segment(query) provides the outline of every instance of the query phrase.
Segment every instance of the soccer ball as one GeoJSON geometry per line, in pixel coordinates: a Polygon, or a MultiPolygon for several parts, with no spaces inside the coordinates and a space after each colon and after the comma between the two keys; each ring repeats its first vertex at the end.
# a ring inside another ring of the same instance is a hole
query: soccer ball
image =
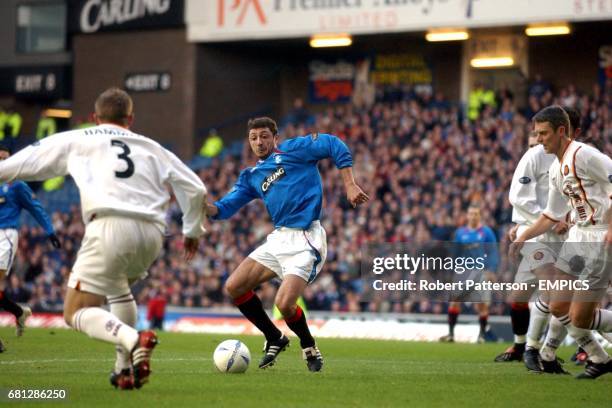
{"type": "Polygon", "coordinates": [[[231,339],[224,341],[218,345],[214,352],[213,359],[215,366],[220,372],[227,373],[244,373],[247,369],[251,358],[249,349],[245,344],[238,340],[231,339]]]}

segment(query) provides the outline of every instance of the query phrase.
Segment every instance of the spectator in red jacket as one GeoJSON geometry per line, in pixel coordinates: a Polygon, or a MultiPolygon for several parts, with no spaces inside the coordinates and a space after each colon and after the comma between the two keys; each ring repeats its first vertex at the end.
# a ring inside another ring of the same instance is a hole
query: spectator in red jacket
{"type": "Polygon", "coordinates": [[[163,330],[163,323],[165,315],[165,310],[167,301],[165,295],[163,288],[158,288],[155,294],[151,298],[148,303],[147,310],[147,319],[150,323],[150,328],[152,329],[163,330]]]}

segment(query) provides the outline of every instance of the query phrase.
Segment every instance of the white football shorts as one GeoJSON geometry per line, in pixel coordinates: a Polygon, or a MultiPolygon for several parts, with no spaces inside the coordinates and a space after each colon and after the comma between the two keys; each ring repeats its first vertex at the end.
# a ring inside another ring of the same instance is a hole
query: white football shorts
{"type": "Polygon", "coordinates": [[[307,230],[283,227],[276,229],[268,235],[265,243],[254,250],[248,257],[268,268],[278,275],[280,279],[287,275],[297,275],[309,283],[313,281],[321,270],[327,255],[327,249],[326,232],[318,220],[313,222],[307,230]]]}
{"type": "MultiPolygon", "coordinates": [[[[561,243],[567,236],[560,236],[553,232],[548,232],[537,237],[525,242],[521,250],[522,259],[517,270],[514,281],[517,283],[531,283],[536,282],[537,278],[533,271],[542,267],[548,264],[554,264],[557,259],[558,252],[561,247],[561,243]]],[[[520,225],[517,231],[517,236],[519,236],[530,226],[526,225],[520,225]]]]}
{"type": "Polygon", "coordinates": [[[129,281],[134,281],[146,277],[147,271],[160,252],[163,240],[163,232],[158,224],[148,221],[118,216],[104,216],[93,220],[87,225],[84,238],[68,281],[68,287],[104,296],[120,296],[130,293],[129,281]]]}
{"type": "Polygon", "coordinates": [[[562,247],[555,266],[560,270],[568,274],[583,280],[588,280],[591,289],[607,289],[611,278],[612,268],[609,246],[604,243],[604,239],[607,232],[607,226],[601,226],[585,227],[573,226],[569,231],[569,237],[562,247]]]}
{"type": "Polygon", "coordinates": [[[15,229],[0,229],[0,269],[9,272],[16,255],[18,246],[18,231],[15,229]]]}

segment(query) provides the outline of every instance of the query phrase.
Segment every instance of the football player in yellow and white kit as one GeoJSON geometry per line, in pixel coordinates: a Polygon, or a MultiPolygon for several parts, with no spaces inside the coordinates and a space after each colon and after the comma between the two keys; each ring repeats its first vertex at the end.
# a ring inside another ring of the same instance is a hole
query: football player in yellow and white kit
{"type": "Polygon", "coordinates": [[[0,181],[27,180],[41,180],[69,174],[73,177],[80,191],[82,214],[87,229],[70,276],[64,306],[64,318],[68,325],[94,338],[115,344],[124,357],[117,359],[115,385],[123,389],[139,388],[149,379],[151,354],[157,342],[155,333],[150,331],[137,332],[133,327],[136,320],[136,307],[129,284],[143,277],[161,249],[165,225],[165,216],[170,197],[166,185],[171,186],[183,213],[183,232],[187,260],[191,259],[197,249],[199,237],[204,233],[202,225],[202,206],[207,192],[201,180],[173,154],[154,141],[129,130],[134,118],[132,101],[128,94],[117,88],[109,88],[98,97],[95,104],[96,127],[63,132],[44,139],[22,150],[0,164],[0,181]],[[101,308],[108,298],[111,308],[111,313],[101,308]]]}
{"type": "MultiPolygon", "coordinates": [[[[555,154],[556,158],[549,171],[549,197],[546,209],[536,222],[519,236],[511,247],[511,254],[516,256],[526,241],[547,231],[571,208],[574,213],[576,224],[570,229],[568,239],[561,249],[555,265],[559,272],[558,280],[571,286],[568,290],[556,290],[551,294],[550,310],[566,327],[569,333],[589,356],[585,371],[578,378],[594,379],[612,370],[612,360],[595,339],[591,330],[612,331],[612,311],[599,309],[599,298],[606,293],[611,272],[609,252],[612,241],[612,159],[593,147],[572,140],[569,136],[569,120],[565,111],[560,106],[552,106],[544,109],[534,116],[534,130],[546,152],[555,154]]],[[[542,361],[552,361],[557,356],[541,354],[542,361]]]]}

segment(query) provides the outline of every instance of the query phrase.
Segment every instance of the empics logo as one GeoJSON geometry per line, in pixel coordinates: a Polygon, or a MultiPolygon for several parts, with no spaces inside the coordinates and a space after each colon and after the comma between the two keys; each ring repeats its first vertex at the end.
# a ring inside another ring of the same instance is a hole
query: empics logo
{"type": "Polygon", "coordinates": [[[217,27],[224,27],[230,25],[241,26],[246,18],[247,14],[254,14],[261,25],[267,25],[267,19],[261,4],[261,0],[217,0],[217,27]]]}
{"type": "Polygon", "coordinates": [[[284,177],[286,173],[283,167],[279,167],[272,173],[266,177],[264,181],[261,185],[261,189],[264,194],[268,191],[272,184],[276,182],[280,179],[284,177]]]}

